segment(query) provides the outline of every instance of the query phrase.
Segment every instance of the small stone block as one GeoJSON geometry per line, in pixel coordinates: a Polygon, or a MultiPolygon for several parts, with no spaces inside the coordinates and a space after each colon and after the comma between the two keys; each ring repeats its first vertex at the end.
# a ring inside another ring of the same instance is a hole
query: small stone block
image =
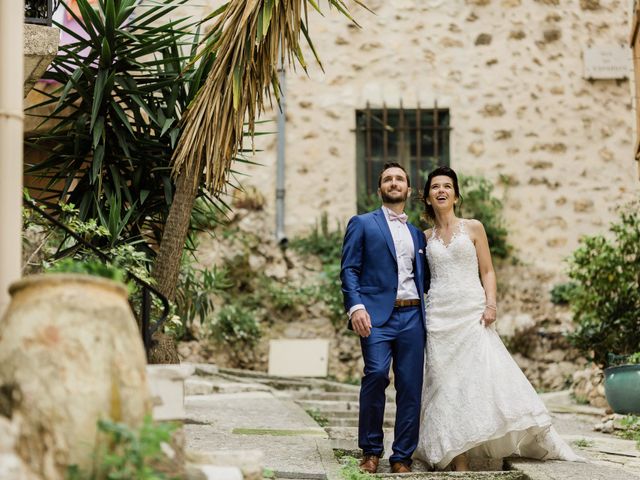
{"type": "Polygon", "coordinates": [[[235,467],[216,466],[210,465],[203,465],[198,467],[200,471],[204,474],[207,480],[243,480],[243,473],[239,468],[235,467]]]}
{"type": "Polygon", "coordinates": [[[329,341],[322,339],[279,339],[281,340],[270,340],[269,361],[268,371],[269,375],[284,376],[321,377],[326,377],[328,372],[328,359],[329,341]]]}
{"type": "Polygon", "coordinates": [[[186,415],[184,407],[184,379],[193,373],[193,367],[183,367],[179,365],[148,365],[146,369],[147,373],[147,381],[153,402],[153,417],[156,421],[179,420],[184,419],[186,415]]]}

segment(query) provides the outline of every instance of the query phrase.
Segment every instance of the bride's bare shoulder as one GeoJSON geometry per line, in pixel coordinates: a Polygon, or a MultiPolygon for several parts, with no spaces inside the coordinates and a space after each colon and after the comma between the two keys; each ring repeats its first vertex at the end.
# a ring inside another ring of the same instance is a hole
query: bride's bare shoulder
{"type": "Polygon", "coordinates": [[[469,233],[474,240],[481,237],[481,236],[486,235],[485,230],[483,224],[479,220],[475,219],[464,219],[464,223],[469,233]]]}
{"type": "Polygon", "coordinates": [[[464,221],[465,225],[475,231],[484,230],[484,226],[483,225],[479,220],[475,219],[464,219],[464,221]]]}

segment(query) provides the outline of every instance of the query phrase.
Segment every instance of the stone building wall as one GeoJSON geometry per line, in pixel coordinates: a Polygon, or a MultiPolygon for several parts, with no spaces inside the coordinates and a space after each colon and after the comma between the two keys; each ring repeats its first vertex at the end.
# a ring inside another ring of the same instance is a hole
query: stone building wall
{"type": "MultiPolygon", "coordinates": [[[[587,80],[583,78],[582,48],[612,44],[629,45],[629,3],[624,0],[367,0],[375,16],[354,5],[352,11],[363,28],[357,29],[334,11],[326,11],[324,18],[312,14],[311,33],[324,65],[324,74],[313,62],[311,52],[306,53],[310,65],[308,77],[300,70],[287,73],[286,178],[286,234],[291,237],[314,225],[323,210],[342,223],[356,212],[355,110],[367,106],[397,108],[401,101],[405,108],[429,107],[435,103],[450,110],[452,130],[450,143],[452,167],[465,174],[481,174],[492,180],[504,201],[510,239],[522,261],[559,271],[562,261],[576,246],[580,235],[605,231],[615,209],[637,195],[640,185],[633,156],[634,120],[630,83],[626,80],[587,80]]],[[[267,214],[275,218],[275,134],[258,139],[257,167],[239,167],[250,176],[241,178],[242,184],[258,186],[268,198],[267,214]]],[[[263,128],[275,131],[275,123],[263,128]]]]}
{"type": "MultiPolygon", "coordinates": [[[[522,261],[559,272],[562,260],[575,248],[581,235],[604,232],[617,207],[638,196],[640,186],[634,154],[635,136],[630,54],[629,58],[630,80],[584,80],[582,54],[583,47],[629,43],[631,0],[366,0],[374,15],[350,2],[351,11],[363,28],[357,28],[321,1],[325,17],[311,12],[311,35],[324,64],[324,72],[315,64],[310,50],[304,49],[310,72],[288,71],[286,82],[287,115],[286,134],[286,235],[292,237],[312,227],[324,211],[341,224],[356,212],[356,157],[355,110],[380,107],[430,108],[435,103],[450,110],[452,131],[450,140],[451,166],[463,174],[483,174],[495,183],[497,193],[504,199],[509,238],[522,261]]],[[[258,187],[267,198],[266,212],[275,233],[276,134],[257,138],[256,166],[236,165],[242,185],[258,187]]],[[[221,0],[191,1],[176,14],[200,18],[220,4],[221,0]]],[[[262,125],[263,130],[276,131],[276,123],[262,125]]],[[[274,111],[264,117],[275,120],[274,111]]]]}

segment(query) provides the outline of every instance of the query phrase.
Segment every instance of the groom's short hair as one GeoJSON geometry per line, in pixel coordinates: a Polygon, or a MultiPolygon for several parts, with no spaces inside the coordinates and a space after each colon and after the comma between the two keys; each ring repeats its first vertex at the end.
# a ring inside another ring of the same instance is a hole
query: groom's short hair
{"type": "Polygon", "coordinates": [[[396,162],[386,162],[383,166],[382,170],[380,172],[378,180],[378,186],[380,189],[383,174],[387,169],[392,168],[398,168],[402,170],[405,174],[406,180],[407,178],[407,184],[409,188],[410,186],[410,179],[408,174],[405,168],[400,164],[396,162]]]}

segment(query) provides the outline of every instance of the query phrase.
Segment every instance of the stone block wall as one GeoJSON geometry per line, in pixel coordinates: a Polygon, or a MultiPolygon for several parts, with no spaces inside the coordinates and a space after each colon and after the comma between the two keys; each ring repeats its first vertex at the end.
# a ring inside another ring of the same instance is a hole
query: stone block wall
{"type": "MultiPolygon", "coordinates": [[[[616,208],[638,195],[639,185],[633,154],[635,128],[629,80],[584,80],[582,51],[585,47],[615,44],[627,46],[630,27],[628,2],[617,0],[400,0],[370,0],[366,3],[376,12],[375,16],[353,5],[352,11],[363,28],[356,28],[334,11],[325,11],[325,18],[311,14],[311,35],[323,61],[324,73],[313,63],[311,52],[305,50],[310,66],[308,75],[299,69],[287,74],[286,179],[286,228],[289,238],[313,226],[323,210],[342,223],[356,212],[355,110],[367,106],[397,108],[431,107],[435,103],[450,110],[452,130],[450,143],[452,167],[465,174],[481,174],[492,180],[503,199],[511,242],[522,260],[555,269],[577,245],[580,235],[604,232],[616,208]]],[[[258,187],[267,197],[267,215],[275,219],[275,134],[258,139],[256,160],[261,166],[239,168],[250,176],[241,178],[241,183],[258,187]]],[[[262,127],[274,132],[275,123],[262,127]]]]}

